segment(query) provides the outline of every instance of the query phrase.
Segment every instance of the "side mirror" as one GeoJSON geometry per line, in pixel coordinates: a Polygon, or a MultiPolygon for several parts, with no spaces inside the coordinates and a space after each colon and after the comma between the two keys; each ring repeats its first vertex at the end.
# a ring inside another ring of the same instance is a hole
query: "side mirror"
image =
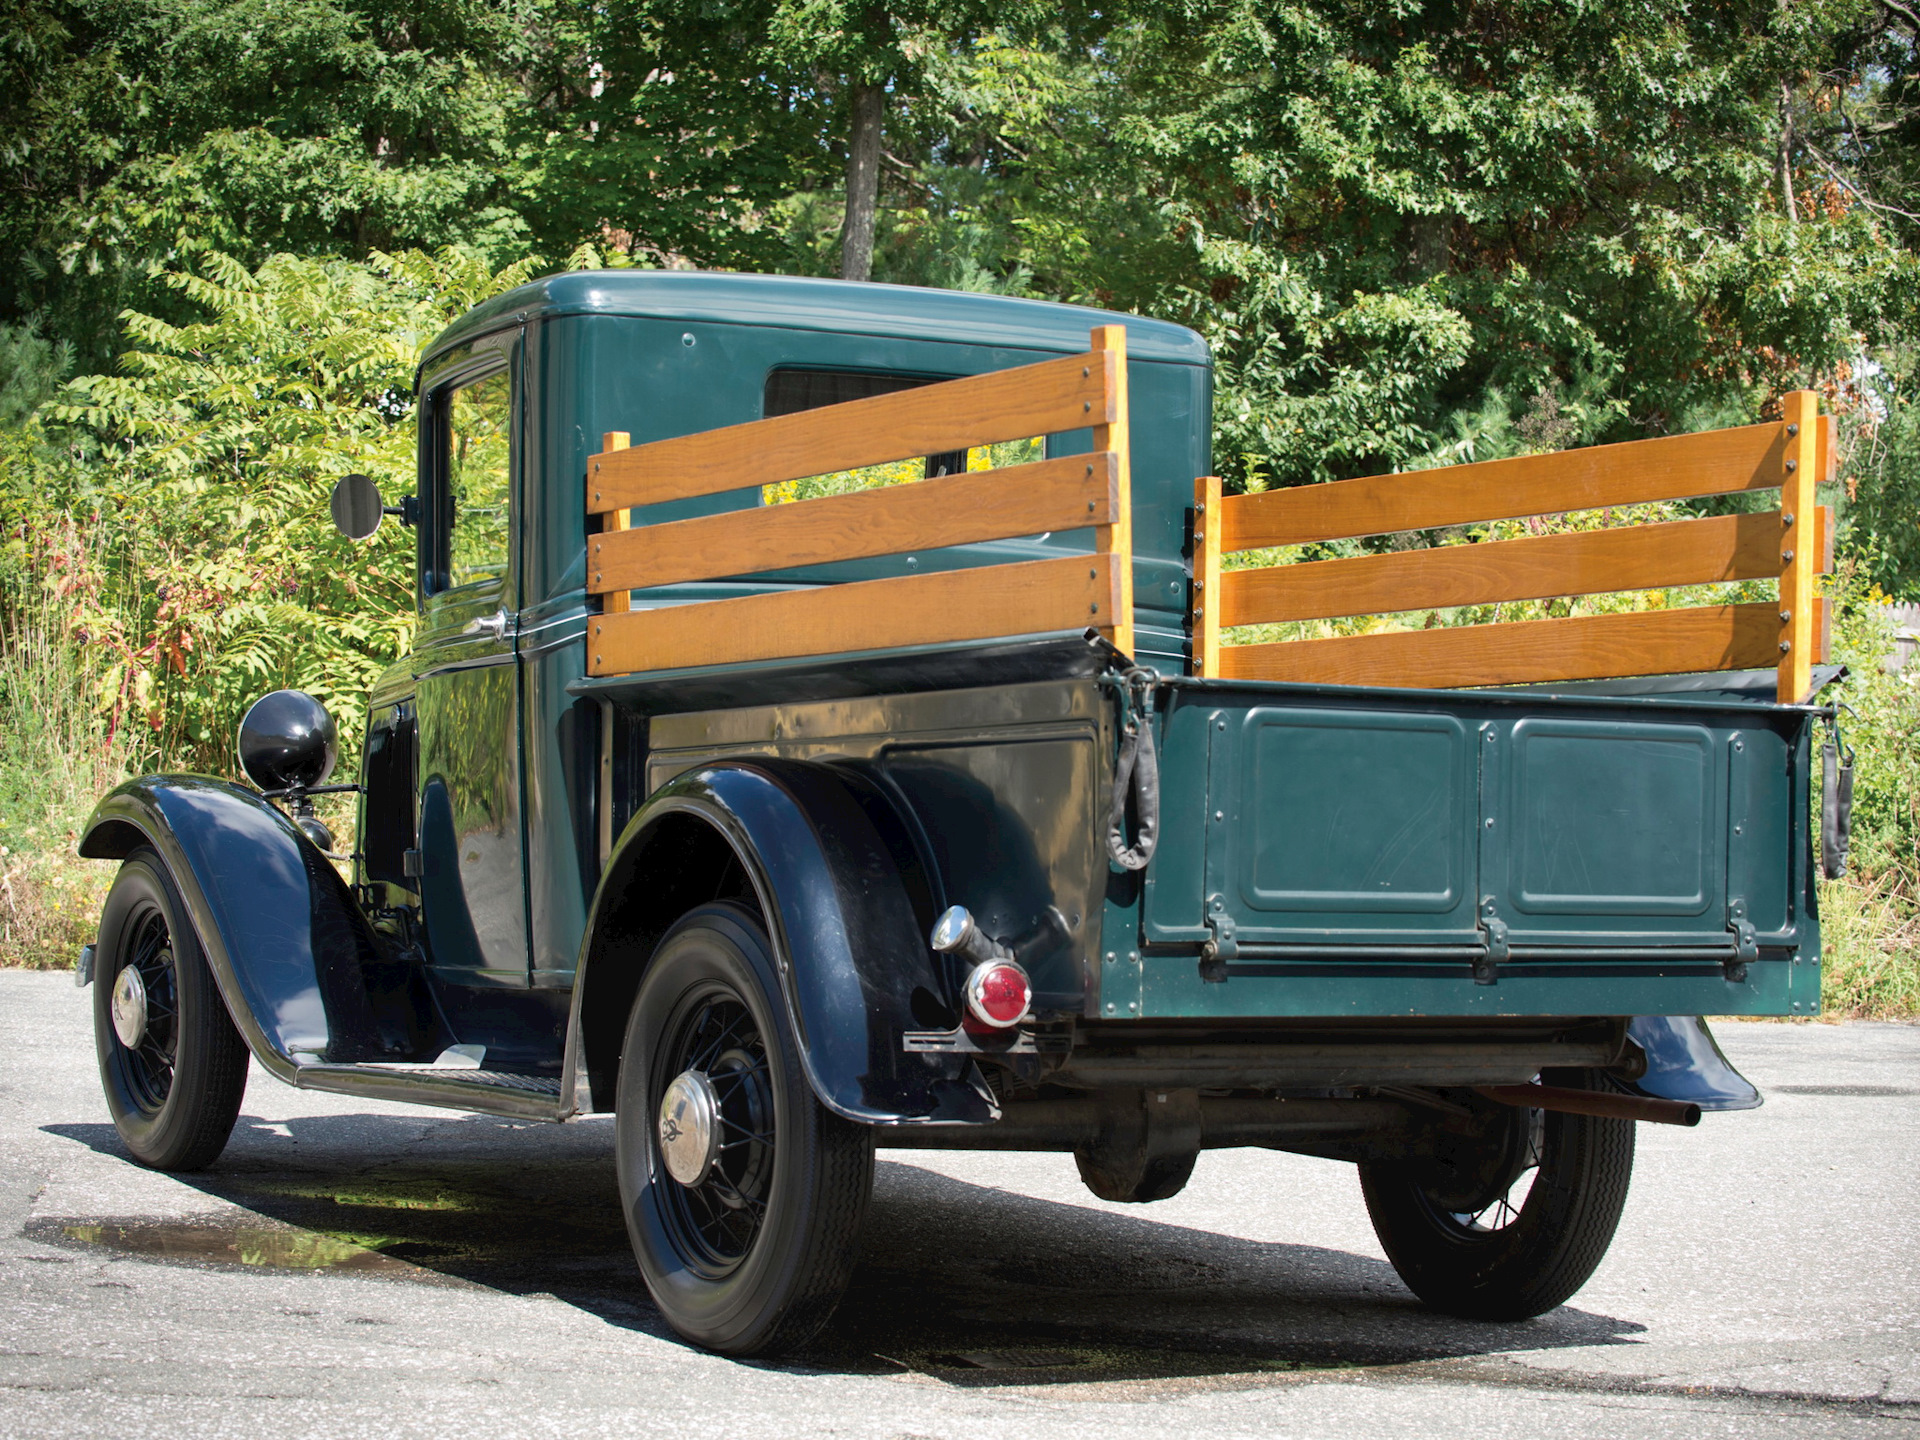
{"type": "Polygon", "coordinates": [[[364,474],[354,473],[346,476],[337,482],[331,494],[330,507],[335,526],[345,536],[356,541],[369,539],[377,532],[387,508],[374,482],[364,474]]]}
{"type": "Polygon", "coordinates": [[[343,477],[333,489],[330,502],[331,514],[337,529],[344,535],[356,541],[370,539],[377,531],[384,515],[395,515],[403,526],[413,526],[418,520],[418,498],[412,495],[404,496],[399,506],[386,506],[374,482],[367,475],[355,473],[343,477]]]}

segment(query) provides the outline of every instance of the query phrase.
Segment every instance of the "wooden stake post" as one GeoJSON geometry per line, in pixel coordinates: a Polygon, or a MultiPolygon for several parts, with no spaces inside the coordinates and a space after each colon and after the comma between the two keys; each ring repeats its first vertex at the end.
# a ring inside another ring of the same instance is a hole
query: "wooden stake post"
{"type": "Polygon", "coordinates": [[[1790,393],[1785,400],[1786,455],[1783,462],[1780,497],[1780,551],[1779,590],[1780,630],[1777,698],[1781,703],[1795,704],[1804,702],[1812,692],[1812,665],[1825,657],[1818,642],[1815,585],[1817,551],[1812,521],[1816,513],[1815,486],[1820,477],[1816,443],[1818,427],[1817,393],[1803,390],[1790,393]]]}
{"type": "Polygon", "coordinates": [[[1113,623],[1101,629],[1118,649],[1131,655],[1133,648],[1133,595],[1130,466],[1130,438],[1125,329],[1121,326],[1097,326],[1091,333],[1091,352],[1107,357],[1111,368],[1113,391],[1109,422],[1093,426],[1092,450],[1114,454],[1117,464],[1115,513],[1112,524],[1096,532],[1096,553],[1116,556],[1117,595],[1113,623]]]}
{"type": "MultiPolygon", "coordinates": [[[[620,508],[599,515],[599,529],[601,533],[625,532],[630,528],[630,509],[620,508]]],[[[615,589],[602,594],[602,613],[624,613],[629,611],[631,597],[627,590],[615,589]]],[[[602,450],[604,454],[630,448],[630,432],[607,432],[603,435],[602,450]]],[[[597,469],[598,460],[597,456],[594,464],[597,469]]]]}

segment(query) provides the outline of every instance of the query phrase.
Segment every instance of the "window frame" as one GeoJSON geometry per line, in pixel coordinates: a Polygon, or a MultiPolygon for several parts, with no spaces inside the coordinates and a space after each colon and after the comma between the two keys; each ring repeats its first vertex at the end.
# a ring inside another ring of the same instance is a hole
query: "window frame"
{"type": "Polygon", "coordinates": [[[422,608],[443,597],[482,597],[498,590],[501,606],[511,609],[519,570],[518,517],[520,509],[523,387],[518,365],[520,332],[517,328],[476,342],[442,358],[431,373],[422,377],[419,416],[419,466],[422,515],[418,554],[418,590],[422,608]],[[450,476],[452,394],[500,374],[508,376],[508,510],[506,528],[506,569],[502,576],[453,585],[451,577],[451,542],[454,522],[450,476]]]}

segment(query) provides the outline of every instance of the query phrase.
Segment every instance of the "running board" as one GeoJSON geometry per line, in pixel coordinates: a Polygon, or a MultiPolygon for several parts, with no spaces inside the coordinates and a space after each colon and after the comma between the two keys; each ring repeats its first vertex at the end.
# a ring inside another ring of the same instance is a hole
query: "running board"
{"type": "Polygon", "coordinates": [[[300,1065],[292,1077],[296,1088],[448,1108],[518,1119],[561,1121],[575,1113],[572,1093],[561,1079],[517,1075],[471,1068],[390,1067],[372,1064],[335,1064],[322,1062],[300,1065]]]}

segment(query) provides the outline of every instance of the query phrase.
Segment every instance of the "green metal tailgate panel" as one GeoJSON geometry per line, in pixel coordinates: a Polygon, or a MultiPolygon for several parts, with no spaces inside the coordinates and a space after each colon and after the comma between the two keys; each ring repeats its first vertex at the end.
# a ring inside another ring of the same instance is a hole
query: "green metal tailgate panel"
{"type": "Polygon", "coordinates": [[[1819,938],[1811,888],[1807,806],[1807,715],[1778,707],[1644,704],[1634,701],[1188,681],[1176,686],[1162,718],[1162,839],[1140,893],[1140,946],[1117,949],[1103,976],[1101,1014],[1177,1016],[1654,1013],[1810,1014],[1817,1010],[1819,938]]]}

